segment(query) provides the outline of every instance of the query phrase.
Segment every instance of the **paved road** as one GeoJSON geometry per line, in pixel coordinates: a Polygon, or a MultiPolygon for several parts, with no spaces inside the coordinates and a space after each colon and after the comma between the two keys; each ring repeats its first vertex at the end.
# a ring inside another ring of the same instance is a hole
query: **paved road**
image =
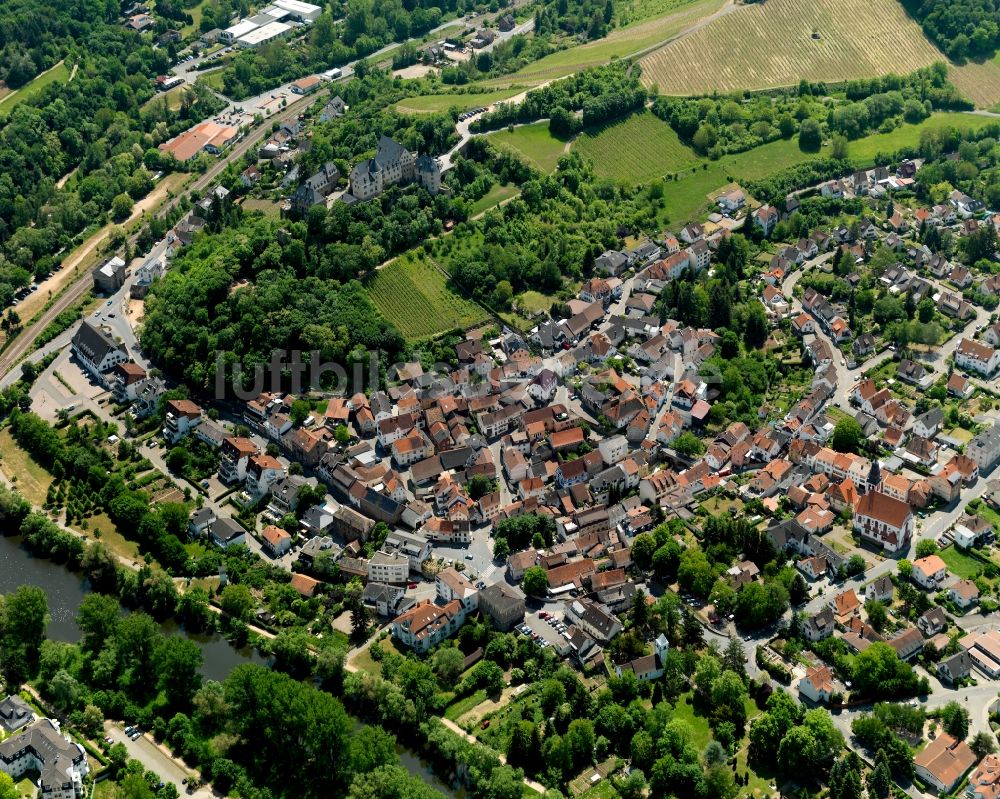
{"type": "Polygon", "coordinates": [[[198,773],[185,767],[181,761],[172,757],[154,742],[149,735],[143,735],[134,741],[130,740],[125,734],[122,725],[106,721],[105,726],[106,734],[112,738],[115,743],[122,743],[127,750],[130,758],[138,760],[145,768],[153,771],[165,782],[172,782],[181,794],[191,796],[195,799],[212,799],[213,794],[206,786],[191,794],[184,794],[184,781],[199,777],[198,773]]]}

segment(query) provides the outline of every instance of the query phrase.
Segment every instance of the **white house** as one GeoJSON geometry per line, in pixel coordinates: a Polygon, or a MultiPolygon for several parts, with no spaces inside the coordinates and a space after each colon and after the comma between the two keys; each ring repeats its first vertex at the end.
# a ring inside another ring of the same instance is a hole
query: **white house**
{"type": "Polygon", "coordinates": [[[20,732],[11,736],[0,742],[0,769],[17,782],[28,772],[38,772],[40,795],[46,799],[77,799],[84,795],[83,779],[89,772],[89,764],[84,747],[61,734],[59,722],[48,719],[39,719],[20,732]]]}
{"type": "Polygon", "coordinates": [[[959,368],[974,371],[985,376],[992,375],[1000,365],[1000,352],[986,344],[963,337],[955,351],[955,363],[959,368]]]}
{"type": "Polygon", "coordinates": [[[808,669],[805,676],[800,681],[798,686],[799,694],[816,703],[828,703],[833,693],[833,674],[830,668],[826,666],[815,666],[808,669]]]}
{"type": "Polygon", "coordinates": [[[110,334],[91,325],[89,321],[83,321],[72,339],[71,350],[81,365],[103,385],[107,385],[106,373],[118,364],[125,363],[129,358],[126,347],[113,339],[110,334]]]}

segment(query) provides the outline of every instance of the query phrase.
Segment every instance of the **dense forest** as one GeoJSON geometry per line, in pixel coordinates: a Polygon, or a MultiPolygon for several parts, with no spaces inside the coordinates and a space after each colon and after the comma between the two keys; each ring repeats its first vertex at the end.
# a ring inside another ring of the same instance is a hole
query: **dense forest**
{"type": "Polygon", "coordinates": [[[121,11],[117,0],[6,0],[0,7],[0,78],[7,87],[16,89],[56,63],[94,30],[104,24],[114,22],[121,11]]]}
{"type": "Polygon", "coordinates": [[[142,339],[144,350],[161,365],[196,390],[213,387],[216,353],[225,353],[228,365],[266,363],[273,349],[319,351],[323,360],[345,364],[363,356],[362,350],[379,351],[388,356],[400,352],[404,343],[399,333],[380,317],[360,283],[326,280],[318,276],[314,251],[307,252],[301,223],[292,226],[292,235],[278,240],[276,222],[255,215],[228,229],[200,238],[179,256],[170,272],[157,283],[147,303],[142,339]]]}
{"type": "Polygon", "coordinates": [[[960,61],[970,58],[991,56],[1000,44],[1000,5],[994,0],[903,0],[906,8],[921,24],[927,36],[951,58],[960,61]]]}
{"type": "Polygon", "coordinates": [[[152,77],[168,69],[168,54],[145,43],[139,36],[116,25],[94,25],[74,63],[76,71],[72,81],[52,83],[36,96],[16,104],[0,124],[0,305],[6,305],[18,288],[49,273],[56,264],[55,255],[84,230],[109,216],[121,218],[129,213],[134,201],[146,195],[154,185],[153,172],[173,164],[165,163],[155,146],[218,109],[222,103],[209,92],[198,90],[189,94],[179,109],[171,110],[164,102],[151,101],[155,93],[152,77]],[[61,189],[55,186],[59,180],[77,170],[61,189]]]}

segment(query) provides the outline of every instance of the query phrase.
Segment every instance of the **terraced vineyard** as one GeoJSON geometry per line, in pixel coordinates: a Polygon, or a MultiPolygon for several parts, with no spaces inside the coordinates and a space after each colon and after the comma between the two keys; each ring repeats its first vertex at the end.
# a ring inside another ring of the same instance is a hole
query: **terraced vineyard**
{"type": "Polygon", "coordinates": [[[367,285],[367,289],[375,305],[385,318],[396,326],[408,341],[417,341],[426,339],[455,328],[466,328],[485,320],[487,316],[481,308],[457,295],[448,288],[445,276],[423,258],[404,257],[376,273],[367,285]]]}
{"type": "Polygon", "coordinates": [[[594,163],[595,172],[601,176],[633,183],[642,183],[661,178],[667,173],[687,169],[698,161],[697,155],[681,142],[671,126],[648,111],[630,116],[625,120],[608,125],[597,131],[581,135],[571,146],[594,163]]]}
{"type": "Polygon", "coordinates": [[[979,108],[984,108],[996,111],[1000,110],[1000,55],[982,63],[971,62],[961,66],[949,65],[949,78],[961,92],[979,108]]]}
{"type": "Polygon", "coordinates": [[[663,1],[659,12],[655,0],[639,3],[636,14],[657,13],[661,15],[639,21],[614,30],[605,38],[556,52],[526,66],[520,71],[482,82],[483,86],[530,86],[567,76],[581,70],[605,64],[614,59],[633,55],[667,41],[698,24],[724,6],[723,0],[689,0],[685,2],[663,1]]]}
{"type": "Polygon", "coordinates": [[[662,94],[685,95],[748,89],[762,89],[796,84],[802,79],[831,82],[891,73],[904,74],[945,58],[924,36],[918,24],[907,16],[898,0],[771,0],[745,7],[719,17],[642,58],[643,83],[657,86],[662,94]]]}

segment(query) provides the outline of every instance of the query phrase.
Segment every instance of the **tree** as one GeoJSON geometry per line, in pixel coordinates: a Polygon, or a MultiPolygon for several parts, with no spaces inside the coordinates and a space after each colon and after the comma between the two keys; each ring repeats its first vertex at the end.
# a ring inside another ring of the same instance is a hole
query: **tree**
{"type": "Polygon", "coordinates": [[[678,436],[673,442],[672,446],[675,451],[682,455],[689,457],[696,457],[702,455],[705,451],[705,445],[698,437],[689,431],[685,431],[678,436]]]}
{"type": "Polygon", "coordinates": [[[443,646],[435,652],[432,658],[432,667],[442,688],[448,690],[454,688],[464,668],[464,656],[460,650],[451,646],[443,646]]]}
{"type": "Polygon", "coordinates": [[[996,740],[991,734],[985,731],[981,731],[975,735],[969,744],[970,749],[976,754],[977,758],[982,758],[989,754],[997,752],[996,740]]]}
{"type": "Polygon", "coordinates": [[[869,773],[867,779],[867,786],[870,796],[880,799],[884,799],[889,796],[891,790],[892,782],[890,770],[884,752],[880,750],[878,757],[877,756],[875,766],[869,773]]]}
{"type": "Polygon", "coordinates": [[[494,540],[493,551],[494,559],[502,561],[506,560],[510,554],[510,546],[506,539],[501,537],[494,540]]]}
{"type": "Polygon", "coordinates": [[[632,558],[638,568],[645,570],[649,568],[652,563],[653,555],[657,548],[655,539],[648,533],[640,533],[633,541],[631,551],[632,558]]]}
{"type": "Polygon", "coordinates": [[[926,324],[933,320],[935,312],[935,304],[930,298],[926,298],[921,300],[917,307],[918,318],[921,323],[926,324]]]}
{"type": "Polygon", "coordinates": [[[221,609],[229,615],[239,620],[247,620],[254,606],[254,599],[248,587],[242,584],[230,583],[223,589],[220,600],[221,609]]]}
{"type": "Polygon", "coordinates": [[[937,553],[938,549],[937,543],[931,539],[921,539],[916,546],[916,554],[918,558],[923,558],[928,557],[937,553]]]}
{"type": "Polygon", "coordinates": [[[873,599],[869,599],[865,604],[865,608],[868,618],[869,624],[877,631],[884,629],[888,621],[887,611],[883,602],[873,599]]]}
{"type": "Polygon", "coordinates": [[[92,592],[85,595],[79,607],[76,619],[77,624],[82,633],[81,648],[86,652],[95,654],[100,651],[107,641],[114,636],[121,614],[121,610],[118,600],[114,597],[92,592]]]}
{"type": "Polygon", "coordinates": [[[799,145],[801,150],[808,152],[816,152],[820,149],[822,142],[822,135],[819,123],[814,119],[810,117],[802,121],[799,131],[799,145]]]}
{"type": "Polygon", "coordinates": [[[539,566],[532,566],[525,570],[523,581],[523,587],[526,594],[535,597],[540,597],[546,595],[548,588],[548,578],[545,569],[539,566]]]}
{"type": "Polygon", "coordinates": [[[187,710],[195,693],[201,686],[200,670],[203,660],[202,652],[195,642],[185,637],[177,636],[165,636],[159,640],[153,660],[158,681],[158,688],[163,691],[170,706],[176,710],[187,710]]]}
{"type": "Polygon", "coordinates": [[[133,200],[127,193],[123,192],[113,198],[111,206],[111,211],[112,217],[115,222],[120,222],[124,220],[131,214],[133,206],[133,200]]]}
{"type": "Polygon", "coordinates": [[[963,740],[968,736],[970,720],[969,713],[964,706],[955,701],[951,701],[942,708],[941,713],[941,719],[944,730],[958,740],[963,740]]]}
{"type": "Polygon", "coordinates": [[[38,655],[49,619],[47,601],[45,593],[40,587],[24,585],[8,596],[0,607],[0,651],[5,654],[4,667],[16,682],[29,676],[23,669],[30,669],[37,661],[38,655]]]}
{"type": "Polygon", "coordinates": [[[0,771],[0,799],[19,799],[20,793],[12,779],[8,774],[0,771]]]}
{"type": "Polygon", "coordinates": [[[863,430],[858,422],[853,417],[845,416],[836,422],[832,438],[832,446],[835,451],[847,453],[857,453],[865,439],[863,430]]]}
{"type": "Polygon", "coordinates": [[[842,160],[848,157],[849,146],[847,137],[840,134],[836,134],[832,136],[831,145],[831,157],[838,160],[842,160]]]}
{"type": "Polygon", "coordinates": [[[440,793],[417,777],[413,777],[400,765],[383,765],[370,772],[357,774],[348,791],[347,799],[440,799],[440,793]]]}
{"type": "Polygon", "coordinates": [[[293,401],[289,414],[292,422],[296,426],[301,426],[310,415],[312,410],[310,403],[306,400],[302,399],[297,399],[293,401]]]}

